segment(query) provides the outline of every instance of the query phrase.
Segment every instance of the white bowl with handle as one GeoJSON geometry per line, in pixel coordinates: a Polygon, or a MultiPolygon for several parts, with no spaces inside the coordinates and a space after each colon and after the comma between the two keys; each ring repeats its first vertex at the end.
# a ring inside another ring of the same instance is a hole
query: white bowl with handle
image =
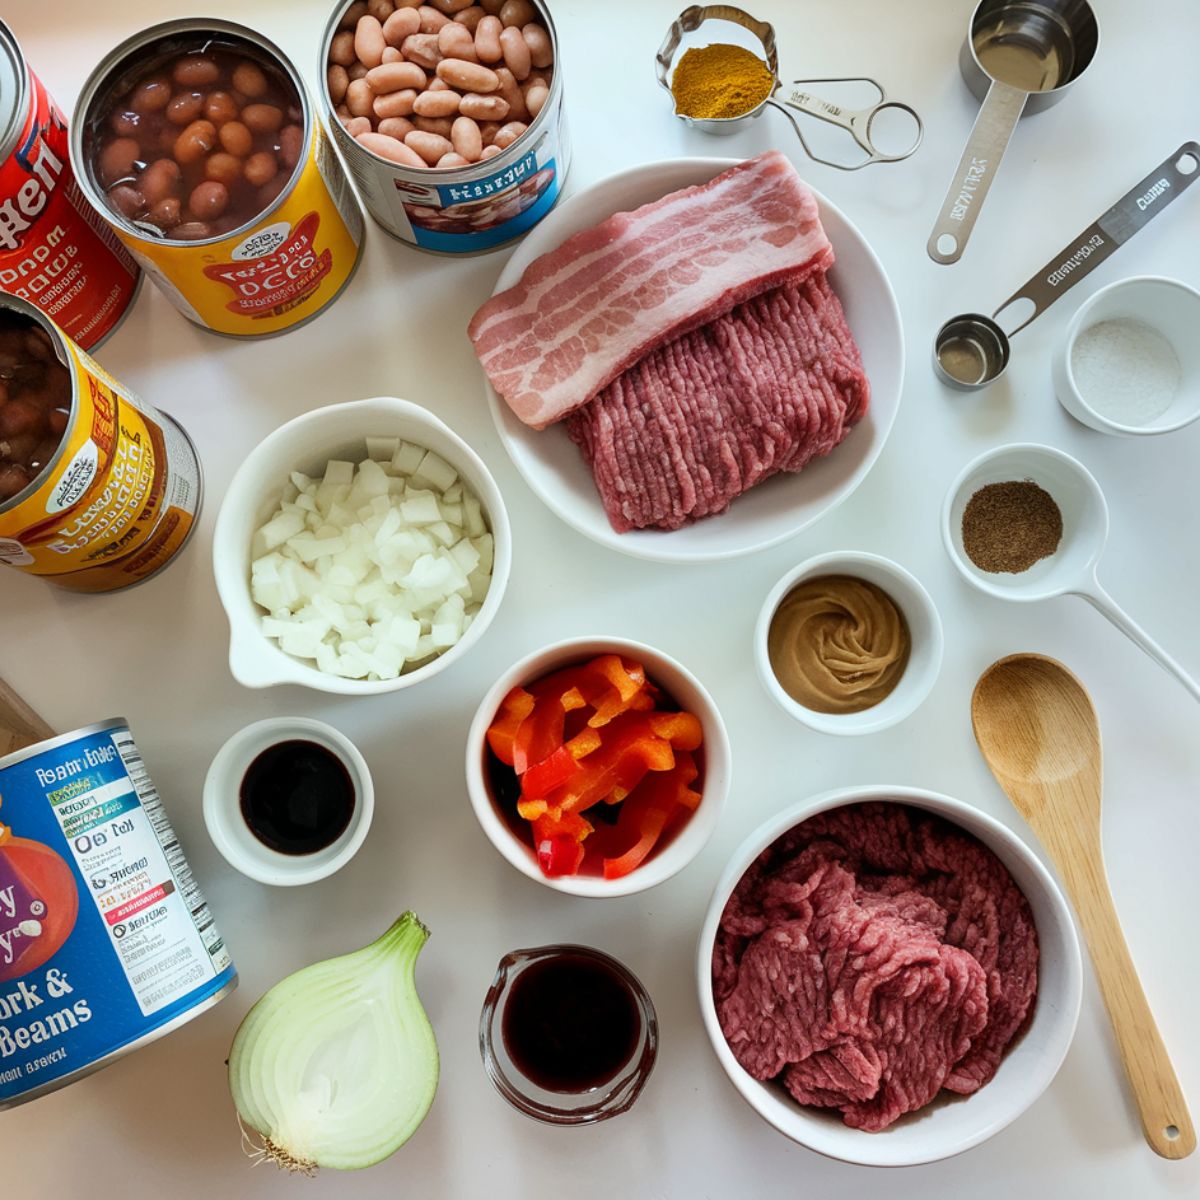
{"type": "Polygon", "coordinates": [[[247,456],[233,477],[221,506],[214,531],[213,562],[218,592],[230,624],[229,668],[237,681],[253,689],[293,683],[324,692],[347,695],[373,695],[406,689],[442,671],[461,658],[480,640],[499,608],[507,582],[511,559],[511,535],[507,513],[499,490],[489,470],[473,449],[441,420],[417,404],[393,397],[378,397],[321,408],[292,419],[270,434],[247,456]],[[457,470],[465,486],[476,495],[495,544],[491,583],[479,613],[459,641],[438,657],[392,680],[347,679],[320,671],[314,662],[286,654],[276,642],[262,634],[261,623],[266,612],[252,599],[250,583],[251,546],[254,533],[275,512],[291,471],[320,476],[327,462],[338,458],[360,463],[366,456],[365,441],[367,436],[398,437],[435,452],[457,470]]]}

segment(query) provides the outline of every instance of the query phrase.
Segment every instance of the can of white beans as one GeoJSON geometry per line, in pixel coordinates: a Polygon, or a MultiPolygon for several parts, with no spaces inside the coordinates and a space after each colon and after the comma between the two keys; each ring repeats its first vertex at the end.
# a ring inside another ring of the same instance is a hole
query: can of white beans
{"type": "Polygon", "coordinates": [[[570,163],[557,35],[551,15],[542,0],[374,0],[338,1],[321,41],[321,100],[332,133],[369,214],[392,236],[426,250],[456,254],[490,251],[524,234],[551,210],[559,195],[570,163]]]}

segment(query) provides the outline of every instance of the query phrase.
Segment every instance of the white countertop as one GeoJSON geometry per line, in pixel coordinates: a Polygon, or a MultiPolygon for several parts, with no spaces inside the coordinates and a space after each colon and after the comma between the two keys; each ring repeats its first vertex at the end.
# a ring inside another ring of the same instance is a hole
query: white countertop
{"type": "MultiPolygon", "coordinates": [[[[187,426],[202,455],[209,494],[194,544],[160,578],[126,594],[79,598],[8,570],[0,580],[1,672],[53,725],[66,730],[116,714],[127,716],[242,974],[236,995],[178,1032],[78,1085],[0,1117],[4,1196],[233,1196],[654,1198],[890,1195],[1180,1197],[1200,1194],[1200,1156],[1169,1164],[1144,1145],[1090,970],[1077,1037],[1058,1079],[1024,1117],[960,1159],[883,1175],[824,1159],[785,1140],[751,1112],[722,1073],[702,1031],[693,984],[695,939],[711,887],[730,852],[761,821],[793,800],[836,786],[873,782],[927,786],[963,798],[1026,833],[982,762],[971,735],[967,704],[978,673],[1000,655],[1028,649],[1061,657],[1091,689],[1107,743],[1105,838],[1110,876],[1134,956],[1181,1080],[1200,1118],[1198,811],[1200,709],[1173,680],[1078,598],[1011,607],[968,590],[942,551],[937,522],[945,488],[966,460],[1001,441],[1042,440],[1081,457],[1106,489],[1113,520],[1101,580],[1194,673],[1200,673],[1197,621],[1200,428],[1134,442],[1098,435],[1071,420],[1053,399],[1048,359],[1078,302],[1121,275],[1158,272],[1200,286],[1200,189],[1185,197],[1018,338],[1007,379],[981,394],[952,393],[935,382],[928,357],[935,328],[958,310],[990,310],[1184,140],[1200,136],[1200,8],[1186,0],[1165,0],[1147,17],[1130,0],[1094,0],[1103,34],[1096,62],[1060,105],[1021,122],[962,263],[942,268],[926,258],[925,243],[977,108],[955,65],[971,6],[966,0],[839,0],[837,4],[756,0],[757,14],[776,22],[785,75],[872,74],[925,117],[926,143],[909,162],[847,174],[809,163],[778,113],[721,142],[677,124],[654,80],[651,58],[682,0],[557,0],[574,156],[570,190],[640,161],[690,154],[752,154],[777,145],[860,226],[887,268],[903,309],[909,358],[904,401],[888,446],[867,481],[841,509],[792,542],[729,564],[669,568],[610,553],[573,534],[524,486],[495,437],[464,323],[493,286],[506,253],[455,261],[410,250],[370,225],[364,263],[345,296],[303,332],[259,343],[226,341],[189,325],[151,285],[99,357],[108,370],[187,426]],[[430,406],[471,442],[496,474],[514,522],[514,571],[498,620],[470,656],[429,683],[393,696],[348,701],[291,688],[250,692],[232,682],[209,556],[213,521],[228,479],[247,450],[285,419],[325,403],[390,392],[430,406]],[[681,659],[710,687],[728,722],[735,762],[733,794],[713,840],[685,872],[647,894],[604,902],[564,898],[517,874],[484,839],[465,797],[461,747],[477,701],[502,667],[552,639],[603,632],[638,637],[681,659]],[[287,972],[370,941],[409,906],[433,929],[418,983],[439,1038],[443,1068],[437,1103],[416,1137],[393,1159],[364,1173],[297,1183],[244,1160],[222,1066],[234,1029],[253,1001],[287,972]],[[796,726],[769,701],[751,667],[750,632],[763,595],[787,567],[815,552],[852,548],[885,553],[911,569],[930,589],[945,622],[946,664],[930,700],[902,726],[865,739],[832,739],[796,726]],[[484,1079],[475,1038],[480,1004],[498,958],[512,948],[562,940],[588,942],[620,956],[648,985],[662,1022],[661,1057],[645,1094],[631,1114],[589,1130],[540,1127],[510,1110],[484,1079]],[[207,840],[199,804],[205,768],[225,737],[252,720],[292,712],[328,720],[357,741],[377,781],[376,823],[359,857],[338,876],[302,890],[272,890],[235,875],[207,840]]],[[[66,110],[97,58],[150,20],[202,10],[250,23],[277,41],[312,79],[328,5],[321,0],[8,2],[4,11],[33,65],[66,110]]]]}

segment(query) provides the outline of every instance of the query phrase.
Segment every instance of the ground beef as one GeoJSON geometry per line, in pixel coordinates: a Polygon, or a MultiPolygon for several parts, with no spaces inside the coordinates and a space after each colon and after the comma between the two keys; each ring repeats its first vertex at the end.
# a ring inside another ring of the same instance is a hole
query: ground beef
{"type": "Polygon", "coordinates": [[[566,428],[591,468],[610,523],[620,533],[636,528],[672,529],[724,511],[736,497],[778,472],[799,472],[811,459],[830,453],[868,409],[869,390],[856,343],[824,270],[816,270],[807,278],[761,294],[712,321],[652,350],[566,419],[566,428]]]}
{"type": "Polygon", "coordinates": [[[846,1125],[874,1132],[930,1102],[941,1089],[967,1095],[991,1080],[1005,1051],[1032,1015],[1037,987],[1038,942],[1029,903],[993,852],[955,825],[918,809],[892,803],[863,803],[821,813],[786,833],[759,856],[738,883],[722,915],[713,955],[713,990],[721,1028],[737,1061],[757,1080],[777,1079],[800,1103],[841,1110],[846,1125]]]}

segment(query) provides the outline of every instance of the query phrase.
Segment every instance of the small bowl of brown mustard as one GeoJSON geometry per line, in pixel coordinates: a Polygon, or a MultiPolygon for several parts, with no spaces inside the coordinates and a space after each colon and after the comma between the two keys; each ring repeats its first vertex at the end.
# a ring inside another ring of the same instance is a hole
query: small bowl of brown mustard
{"type": "Polygon", "coordinates": [[[836,552],[811,558],[786,573],[772,588],[760,612],[755,632],[755,661],[765,689],[788,715],[821,732],[844,735],[878,732],[911,715],[929,694],[940,670],[943,651],[942,623],[928,592],[910,572],[886,558],[861,552],[836,552]]]}

